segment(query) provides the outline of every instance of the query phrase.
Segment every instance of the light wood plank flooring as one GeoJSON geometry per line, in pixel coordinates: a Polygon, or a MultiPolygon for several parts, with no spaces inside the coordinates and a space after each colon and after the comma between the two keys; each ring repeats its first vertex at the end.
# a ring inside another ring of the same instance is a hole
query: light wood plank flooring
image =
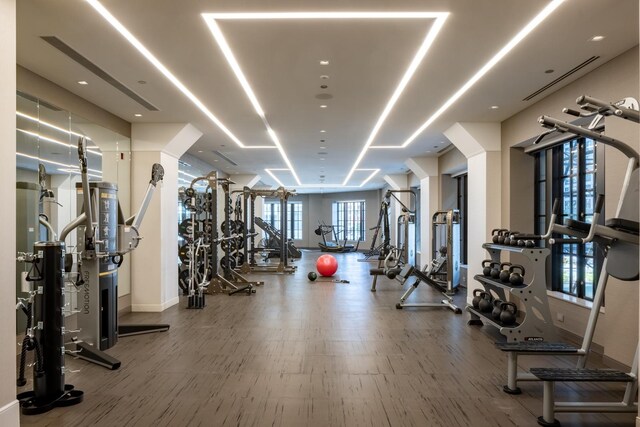
{"type": "MultiPolygon", "coordinates": [[[[340,264],[338,276],[352,281],[348,284],[307,281],[306,277],[320,252],[306,252],[295,275],[251,275],[266,282],[253,296],[209,296],[205,310],[186,310],[184,301],[162,313],[138,313],[125,316],[121,323],[171,323],[171,331],[122,339],[109,353],[123,362],[117,372],[67,357],[67,366],[81,371],[67,375],[67,381],[85,392],[85,401],[74,407],[55,409],[46,414],[20,418],[24,426],[425,426],[534,426],[541,411],[542,386],[538,383],[524,383],[522,396],[510,396],[501,391],[505,378],[505,356],[494,348],[495,337],[489,327],[479,328],[465,325],[469,314],[456,315],[445,309],[394,309],[403,289],[395,281],[380,279],[377,293],[370,293],[369,263],[356,262],[359,254],[336,254],[340,264]]],[[[622,387],[615,385],[558,384],[557,398],[621,399],[622,387]]],[[[563,426],[634,426],[634,414],[558,414],[563,426]]],[[[529,359],[531,366],[571,366],[571,360],[529,359]]],[[[439,298],[436,292],[421,285],[412,298],[426,300],[439,298]]],[[[603,366],[595,360],[591,366],[603,366]]],[[[463,295],[458,302],[463,307],[463,295]]]]}

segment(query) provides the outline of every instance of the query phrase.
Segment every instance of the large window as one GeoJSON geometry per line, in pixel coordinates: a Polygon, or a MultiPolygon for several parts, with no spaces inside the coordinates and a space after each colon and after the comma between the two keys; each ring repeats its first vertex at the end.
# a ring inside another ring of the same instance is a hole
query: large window
{"type": "Polygon", "coordinates": [[[356,240],[365,241],[365,201],[338,201],[333,203],[333,223],[336,227],[336,233],[339,240],[358,241],[356,240]]]}
{"type": "MultiPolygon", "coordinates": [[[[585,138],[574,138],[557,146],[538,153],[536,157],[535,196],[535,225],[537,234],[545,234],[553,200],[558,199],[560,208],[557,222],[564,223],[570,219],[591,223],[596,195],[604,190],[603,179],[604,174],[602,167],[598,168],[598,158],[602,164],[603,152],[593,140],[585,138]]],[[[588,300],[592,300],[597,282],[599,269],[602,263],[602,255],[593,242],[586,244],[557,244],[552,246],[552,258],[551,289],[588,300]]]]}
{"type": "MultiPolygon", "coordinates": [[[[288,220],[287,237],[291,239],[300,240],[302,239],[302,202],[294,202],[296,201],[287,203],[288,215],[288,220]]],[[[280,201],[274,201],[270,202],[265,202],[263,212],[263,220],[280,231],[281,218],[280,201]]]]}

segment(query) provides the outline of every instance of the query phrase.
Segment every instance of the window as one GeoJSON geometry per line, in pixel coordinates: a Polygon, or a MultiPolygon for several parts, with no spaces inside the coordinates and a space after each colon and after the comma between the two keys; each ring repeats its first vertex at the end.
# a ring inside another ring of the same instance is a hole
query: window
{"type": "MultiPolygon", "coordinates": [[[[559,145],[536,154],[535,179],[535,205],[534,220],[537,234],[544,234],[548,226],[547,222],[551,211],[553,200],[558,199],[560,207],[557,222],[564,223],[570,219],[591,223],[597,190],[604,187],[604,171],[597,168],[597,158],[602,159],[604,153],[593,140],[586,138],[574,138],[559,145]]],[[[551,289],[588,300],[593,299],[603,255],[592,242],[587,244],[558,244],[552,246],[551,289]]]]}
{"type": "MultiPolygon", "coordinates": [[[[288,216],[288,220],[287,237],[291,239],[300,240],[302,239],[302,202],[287,202],[288,216]]],[[[280,230],[281,218],[280,201],[275,201],[269,202],[265,201],[263,211],[264,221],[271,225],[273,227],[280,230]]]]}
{"type": "Polygon", "coordinates": [[[358,241],[365,241],[365,201],[338,201],[333,203],[333,222],[336,227],[337,236],[339,240],[358,241]]]}

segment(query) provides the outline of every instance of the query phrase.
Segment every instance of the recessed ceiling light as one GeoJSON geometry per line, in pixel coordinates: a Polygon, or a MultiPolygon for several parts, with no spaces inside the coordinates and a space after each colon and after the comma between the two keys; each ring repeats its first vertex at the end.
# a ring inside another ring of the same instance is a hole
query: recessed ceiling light
{"type": "Polygon", "coordinates": [[[321,161],[324,161],[326,159],[324,158],[320,158],[321,161]]]}
{"type": "Polygon", "coordinates": [[[147,82],[143,80],[139,80],[138,82],[137,80],[137,83],[142,84],[146,84],[147,82]]]}
{"type": "Polygon", "coordinates": [[[431,150],[427,150],[426,153],[431,153],[431,150]]]}
{"type": "Polygon", "coordinates": [[[490,109],[497,109],[500,107],[496,105],[494,105],[490,107],[492,108],[490,109]]]}
{"type": "Polygon", "coordinates": [[[320,142],[325,142],[325,139],[321,139],[320,142]]]}
{"type": "Polygon", "coordinates": [[[204,151],[202,150],[198,150],[198,153],[202,153],[204,151]]]}
{"type": "Polygon", "coordinates": [[[327,108],[327,105],[323,105],[325,104],[321,105],[320,104],[320,108],[327,108]]]}
{"type": "Polygon", "coordinates": [[[320,61],[320,65],[329,65],[329,61],[327,60],[320,60],[319,63],[320,61]]]}
{"type": "Polygon", "coordinates": [[[325,133],[327,131],[325,130],[320,130],[321,133],[325,133]]]}
{"type": "Polygon", "coordinates": [[[217,159],[212,160],[215,162],[216,162],[220,161],[217,159]]]}
{"type": "Polygon", "coordinates": [[[76,82],[81,85],[88,85],[88,82],[83,80],[81,81],[76,82]]]}
{"type": "Polygon", "coordinates": [[[605,37],[606,36],[598,35],[593,37],[589,40],[594,41],[600,41],[604,39],[605,37]]]}
{"type": "Polygon", "coordinates": [[[325,80],[330,78],[329,77],[328,75],[321,75],[320,78],[321,79],[325,80]]]}
{"type": "Polygon", "coordinates": [[[326,149],[326,146],[320,146],[320,149],[326,149]]]}
{"type": "Polygon", "coordinates": [[[134,114],[135,117],[142,117],[142,114],[138,113],[134,114]]]}
{"type": "Polygon", "coordinates": [[[554,72],[556,70],[552,69],[548,69],[544,71],[546,72],[544,73],[550,74],[554,72]]]}
{"type": "Polygon", "coordinates": [[[323,89],[327,89],[328,87],[328,85],[321,85],[320,88],[323,89]]]}

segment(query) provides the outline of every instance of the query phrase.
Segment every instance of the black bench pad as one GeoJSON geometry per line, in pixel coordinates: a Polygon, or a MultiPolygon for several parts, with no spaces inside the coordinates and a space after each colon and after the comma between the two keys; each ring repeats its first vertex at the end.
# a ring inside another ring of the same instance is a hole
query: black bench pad
{"type": "Polygon", "coordinates": [[[533,368],[529,371],[542,381],[557,381],[580,382],[631,382],[635,379],[631,375],[617,370],[607,369],[587,369],[565,368],[533,368]]]}
{"type": "Polygon", "coordinates": [[[628,233],[638,235],[639,233],[639,224],[638,222],[621,218],[612,218],[606,220],[605,225],[614,229],[628,233]]]}
{"type": "Polygon", "coordinates": [[[590,223],[580,221],[572,219],[567,219],[565,223],[565,224],[568,228],[580,231],[587,233],[589,232],[591,225],[590,223]]]}
{"type": "Polygon", "coordinates": [[[575,353],[579,350],[575,346],[564,343],[558,343],[539,341],[524,341],[520,342],[495,342],[496,347],[505,352],[522,352],[559,353],[575,353]]]}

